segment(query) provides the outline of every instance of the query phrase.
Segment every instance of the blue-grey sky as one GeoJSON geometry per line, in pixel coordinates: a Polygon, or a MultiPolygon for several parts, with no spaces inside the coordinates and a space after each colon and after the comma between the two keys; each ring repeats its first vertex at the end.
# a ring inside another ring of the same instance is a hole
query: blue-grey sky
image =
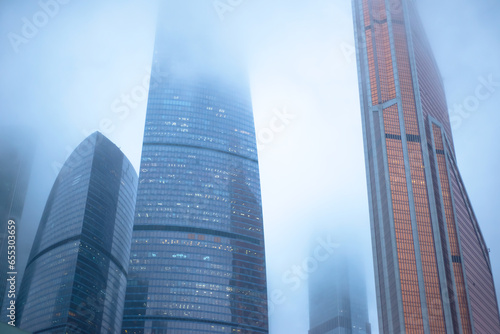
{"type": "MultiPolygon", "coordinates": [[[[318,233],[339,243],[355,243],[359,248],[366,275],[370,316],[376,334],[377,325],[364,159],[352,22],[351,4],[349,0],[243,0],[239,1],[185,0],[192,6],[205,8],[197,11],[214,22],[223,33],[238,41],[247,58],[258,139],[267,252],[268,284],[272,307],[270,322],[271,333],[307,333],[308,326],[307,278],[295,273],[294,269],[308,259],[311,243],[317,242],[318,233]],[[216,10],[214,4],[227,4],[216,10]],[[292,278],[298,278],[299,284],[292,283],[292,278]],[[339,237],[347,233],[351,238],[339,237]]],[[[120,0],[94,1],[60,0],[25,1],[3,0],[0,6],[0,124],[28,128],[38,136],[36,158],[19,237],[21,262],[26,260],[45,202],[56,175],[56,171],[73,148],[94,130],[100,130],[121,148],[138,170],[154,39],[158,1],[120,0]]],[[[418,0],[418,7],[443,77],[453,123],[453,132],[459,166],[488,246],[498,287],[500,276],[500,231],[497,211],[500,203],[500,160],[497,135],[500,125],[500,4],[495,0],[474,1],[470,0],[418,0]],[[490,96],[482,100],[475,99],[476,89],[484,80],[492,80],[490,96]]],[[[192,21],[192,30],[197,31],[196,21],[192,21]]]]}

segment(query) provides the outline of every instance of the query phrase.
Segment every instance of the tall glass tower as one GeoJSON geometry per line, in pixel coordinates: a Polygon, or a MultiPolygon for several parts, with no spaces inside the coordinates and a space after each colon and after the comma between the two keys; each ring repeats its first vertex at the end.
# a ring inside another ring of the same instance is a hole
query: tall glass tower
{"type": "Polygon", "coordinates": [[[365,280],[359,259],[352,251],[344,245],[337,248],[333,254],[323,254],[316,249],[314,250],[315,258],[319,261],[318,268],[309,274],[308,282],[309,288],[309,317],[310,327],[309,334],[371,334],[371,326],[369,322],[365,280]]]}
{"type": "Polygon", "coordinates": [[[266,276],[263,226],[259,175],[252,107],[247,79],[227,54],[232,49],[223,46],[210,29],[212,25],[205,26],[199,21],[213,15],[211,9],[193,18],[189,8],[174,11],[163,8],[159,17],[147,111],[126,299],[122,333],[268,333],[266,276]],[[189,22],[197,22],[194,29],[189,22]]]}
{"type": "Polygon", "coordinates": [[[19,326],[31,332],[42,333],[119,333],[124,302],[137,181],[137,174],[128,160],[116,146],[101,134],[96,132],[81,143],[68,158],[57,177],[46,204],[25,271],[17,303],[19,326]]]}
{"type": "Polygon", "coordinates": [[[442,80],[412,0],[353,0],[360,94],[364,134],[365,151],[380,329],[384,333],[500,333],[500,321],[496,295],[488,251],[458,169],[442,80]]]}
{"type": "Polygon", "coordinates": [[[15,131],[3,126],[0,130],[0,299],[1,315],[0,322],[7,323],[10,319],[6,316],[11,312],[7,309],[10,305],[9,291],[8,284],[9,272],[20,272],[19,268],[10,268],[8,258],[12,253],[13,249],[9,249],[9,225],[19,228],[29,181],[34,152],[33,146],[34,142],[27,133],[20,131],[15,131]]]}

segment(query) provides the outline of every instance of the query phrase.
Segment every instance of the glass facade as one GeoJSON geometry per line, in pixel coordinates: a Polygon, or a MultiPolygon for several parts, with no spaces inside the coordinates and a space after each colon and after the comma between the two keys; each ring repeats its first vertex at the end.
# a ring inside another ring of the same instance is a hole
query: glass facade
{"type": "Polygon", "coordinates": [[[13,270],[9,270],[8,251],[13,252],[8,247],[8,231],[9,219],[15,222],[14,226],[18,229],[22,216],[34,153],[34,140],[31,140],[29,134],[6,128],[0,128],[0,308],[0,322],[6,323],[10,320],[7,316],[10,303],[9,293],[7,287],[8,272],[20,272],[20,267],[13,270]]]}
{"type": "Polygon", "coordinates": [[[500,320],[489,255],[457,168],[443,84],[413,1],[353,0],[361,107],[364,131],[365,152],[378,302],[380,332],[388,333],[500,333],[500,320]]]}
{"type": "MultiPolygon", "coordinates": [[[[170,27],[163,29],[161,21],[157,33],[146,119],[127,291],[122,329],[122,333],[268,333],[266,275],[260,185],[253,115],[247,79],[231,66],[231,61],[217,49],[217,42],[199,41],[192,43],[183,36],[183,30],[176,31],[170,27]]],[[[163,15],[159,19],[170,23],[163,15]]]]}
{"type": "Polygon", "coordinates": [[[318,265],[318,269],[310,273],[308,278],[309,292],[309,315],[310,327],[309,334],[371,334],[371,327],[368,316],[368,307],[366,293],[365,277],[362,271],[357,257],[345,248],[337,248],[333,254],[325,254],[318,265]]]}
{"type": "Polygon", "coordinates": [[[103,135],[96,132],[80,144],[66,161],[55,182],[46,204],[25,271],[17,303],[20,327],[31,332],[44,333],[118,333],[120,329],[125,294],[128,263],[133,223],[134,205],[136,197],[137,175],[131,164],[121,151],[103,135]]]}

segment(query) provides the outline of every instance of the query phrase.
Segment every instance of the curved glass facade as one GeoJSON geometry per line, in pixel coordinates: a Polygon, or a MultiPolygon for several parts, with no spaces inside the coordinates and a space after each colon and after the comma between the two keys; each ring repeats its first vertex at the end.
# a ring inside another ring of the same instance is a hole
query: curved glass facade
{"type": "Polygon", "coordinates": [[[116,333],[120,331],[133,222],[133,210],[136,196],[137,174],[128,160],[116,146],[100,133],[94,133],[78,146],[65,163],[59,174],[51,191],[41,220],[24,275],[17,304],[21,328],[35,333],[116,333]]]}
{"type": "Polygon", "coordinates": [[[152,75],[146,120],[129,274],[122,333],[267,333],[267,298],[263,227],[259,176],[254,125],[249,90],[244,79],[242,85],[238,76],[234,81],[225,66],[225,75],[218,71],[208,55],[213,50],[192,54],[186,42],[174,37],[164,38],[158,33],[153,64],[156,69],[152,75]],[[195,57],[206,57],[201,62],[195,57]]]}
{"type": "Polygon", "coordinates": [[[500,333],[500,319],[489,254],[457,167],[450,124],[442,81],[413,0],[353,0],[356,37],[360,95],[364,132],[365,152],[370,203],[380,331],[386,333],[500,333]]]}

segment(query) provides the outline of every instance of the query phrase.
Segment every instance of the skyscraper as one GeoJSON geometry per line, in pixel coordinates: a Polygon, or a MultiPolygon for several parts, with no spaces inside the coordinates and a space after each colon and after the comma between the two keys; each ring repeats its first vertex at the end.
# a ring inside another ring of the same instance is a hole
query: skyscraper
{"type": "Polygon", "coordinates": [[[488,251],[458,169],[443,84],[413,0],[353,0],[360,94],[363,125],[368,186],[380,330],[384,333],[500,333],[500,322],[496,295],[488,251]]]}
{"type": "Polygon", "coordinates": [[[7,275],[8,272],[17,272],[20,268],[9,269],[8,250],[12,253],[12,249],[8,249],[8,229],[9,221],[12,221],[11,225],[19,228],[20,221],[22,217],[25,199],[29,181],[34,151],[33,147],[34,141],[25,133],[5,128],[0,129],[0,304],[2,317],[0,321],[6,323],[10,320],[5,315],[10,312],[6,308],[10,306],[10,298],[8,298],[7,279],[11,275],[7,275]]]}
{"type": "Polygon", "coordinates": [[[31,332],[45,333],[116,333],[120,331],[126,283],[137,181],[137,174],[128,160],[116,146],[101,134],[96,132],[83,141],[73,152],[63,166],[54,184],[45,207],[26,268],[21,287],[17,304],[20,327],[31,332]]]}
{"type": "Polygon", "coordinates": [[[176,6],[187,7],[173,11],[163,8],[159,18],[153,62],[154,70],[151,79],[141,162],[128,285],[125,306],[122,333],[268,333],[266,276],[260,186],[255,133],[248,81],[230,56],[231,48],[225,47],[212,30],[213,24],[204,25],[201,21],[214,16],[211,10],[193,16],[191,11],[203,5],[197,2],[191,7],[176,2],[176,6]]]}
{"type": "Polygon", "coordinates": [[[310,273],[308,281],[309,287],[309,311],[310,327],[309,334],[371,334],[371,328],[368,316],[368,306],[366,292],[365,277],[361,268],[359,258],[344,246],[337,247],[333,254],[327,254],[318,265],[318,269],[310,273]]]}

